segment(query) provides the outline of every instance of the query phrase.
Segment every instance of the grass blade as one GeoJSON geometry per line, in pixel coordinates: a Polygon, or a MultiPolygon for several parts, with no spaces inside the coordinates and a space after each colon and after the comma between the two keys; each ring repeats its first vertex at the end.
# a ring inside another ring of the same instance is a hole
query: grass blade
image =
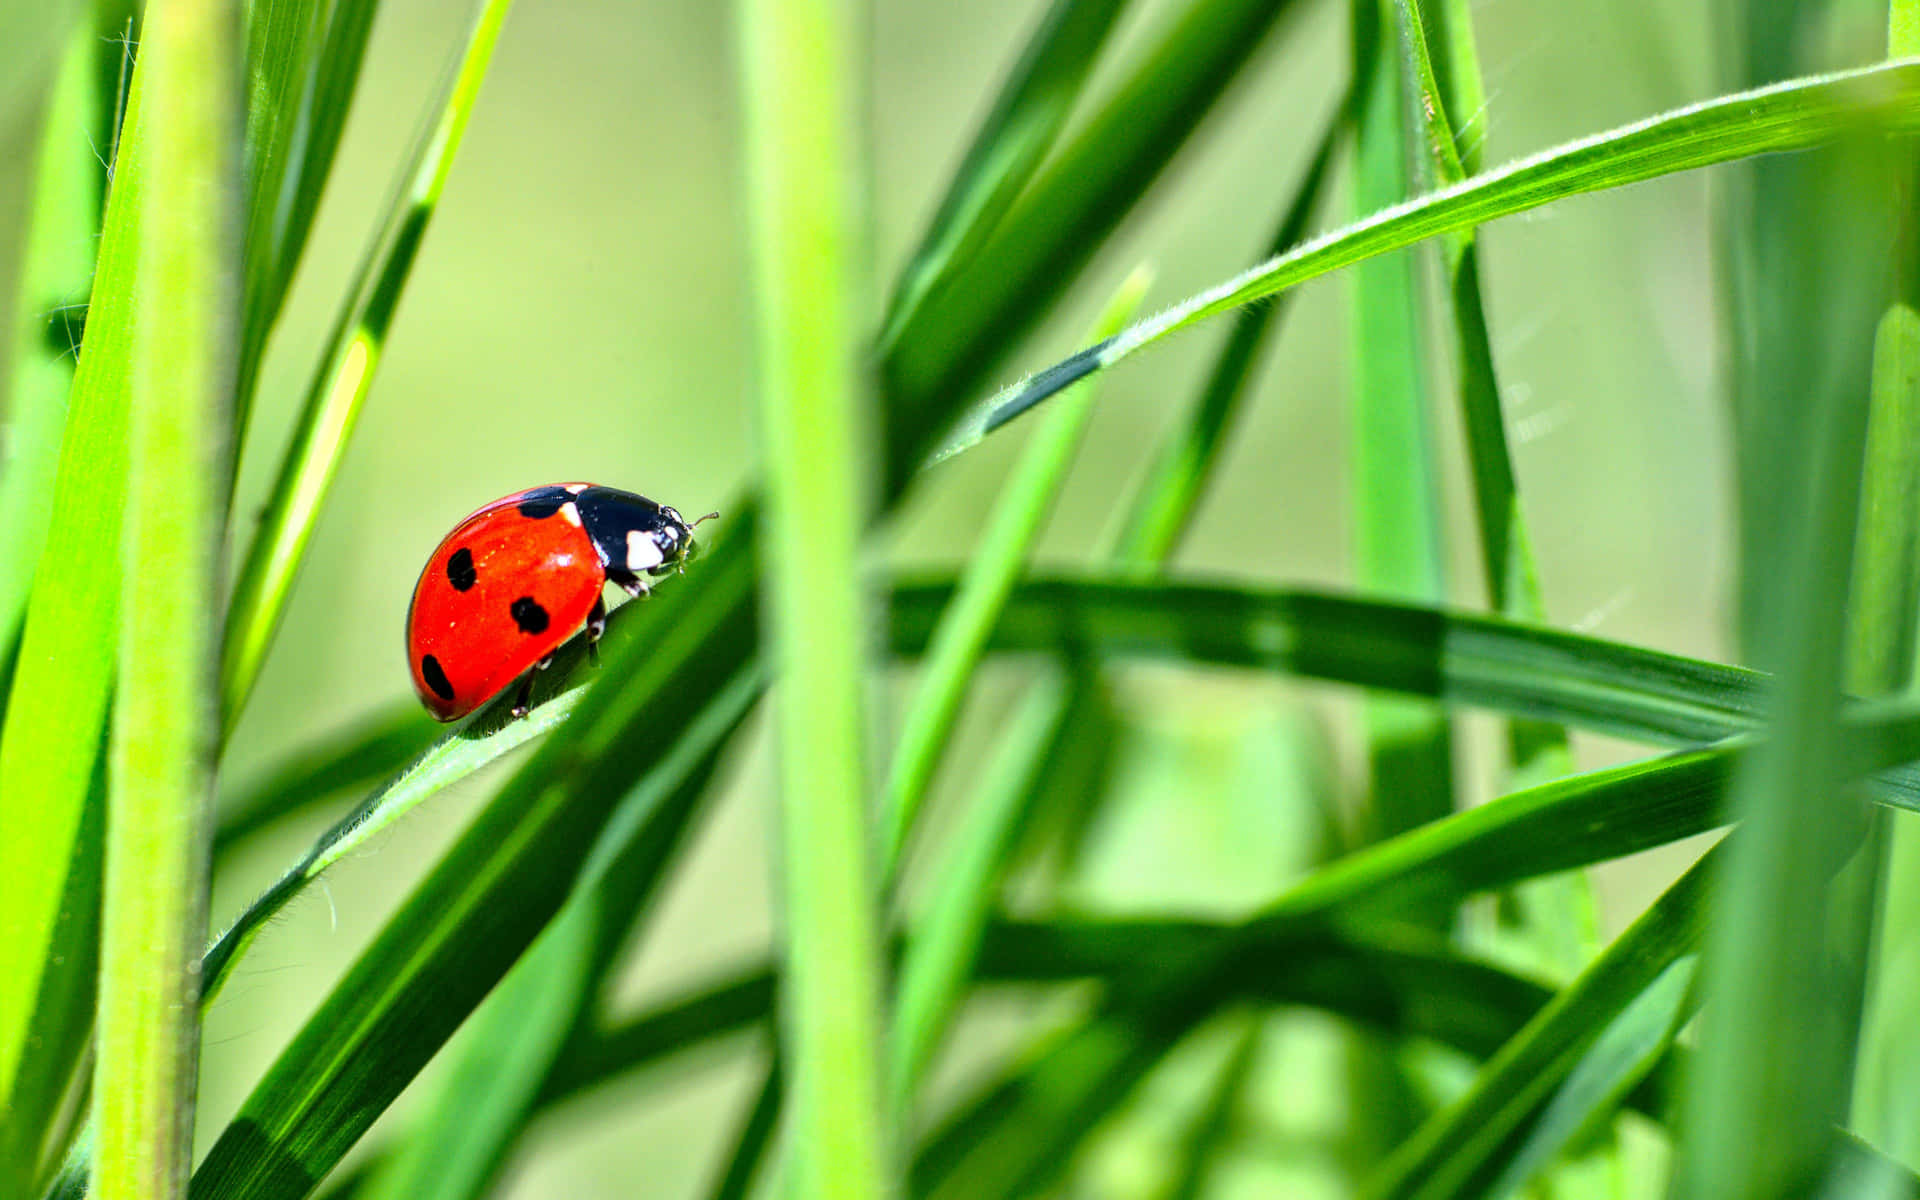
{"type": "Polygon", "coordinates": [[[223,471],[229,428],[239,263],[227,198],[240,163],[228,129],[238,105],[239,7],[230,0],[155,0],[148,11],[135,85],[143,88],[144,117],[133,129],[148,158],[137,221],[130,358],[130,475],[122,568],[121,666],[114,709],[100,960],[98,1063],[94,1084],[99,1169],[93,1190],[103,1200],[164,1200],[185,1196],[190,1169],[199,1044],[197,953],[206,922],[219,564],[225,502],[223,471]]]}
{"type": "Polygon", "coordinates": [[[1127,6],[1127,0],[1056,0],[1025,48],[954,176],[928,229],[896,280],[879,342],[892,345],[931,292],[975,254],[1012,204],[1058,136],[1115,21],[1127,6]]]}
{"type": "Polygon", "coordinates": [[[1821,145],[1855,134],[1908,132],[1920,127],[1920,63],[1903,61],[1803,79],[1719,97],[1539,153],[1380,212],[1260,264],[989,397],[959,421],[933,457],[936,461],[964,450],[1070,384],[1194,324],[1362,260],[1566,198],[1734,160],[1821,145]]]}
{"type": "Polygon", "coordinates": [[[313,528],[377,370],[391,321],[462,141],[511,0],[480,0],[456,74],[438,100],[432,136],[418,144],[377,238],[367,254],[317,371],[257,529],[235,579],[222,658],[222,727],[230,732],[264,663],[313,528]]]}
{"type": "Polygon", "coordinates": [[[1867,200],[1887,193],[1865,153],[1802,160],[1769,191],[1770,220],[1796,231],[1793,243],[1774,247],[1777,297],[1798,320],[1788,335],[1798,350],[1768,350],[1769,371],[1747,378],[1749,415],[1741,425],[1743,471],[1764,471],[1777,496],[1742,519],[1773,524],[1747,546],[1763,557],[1743,563],[1742,626],[1754,638],[1755,657],[1779,670],[1770,723],[1775,736],[1740,777],[1734,809],[1744,828],[1731,850],[1703,970],[1709,1019],[1688,1093],[1674,1188],[1678,1196],[1752,1197],[1811,1192],[1828,1168],[1832,1122],[1844,1116],[1857,1034],[1858,1004],[1834,1005],[1833,991],[1857,997],[1859,982],[1801,969],[1805,962],[1828,962],[1830,923],[1861,919],[1829,901],[1828,876],[1866,833],[1865,808],[1856,794],[1836,787],[1837,712],[1843,680],[1845,609],[1855,533],[1872,332],[1882,297],[1862,294],[1881,276],[1879,212],[1867,200]]]}
{"type": "Polygon", "coordinates": [[[956,398],[971,394],[1074,279],[1113,230],[1172,162],[1280,18],[1296,8],[1289,0],[1195,0],[1147,45],[1137,66],[1027,190],[981,249],[906,321],[883,350],[884,439],[889,467],[887,494],[898,490],[952,416],[956,398]]]}
{"type": "Polygon", "coordinates": [[[44,499],[54,483],[69,394],[95,265],[95,241],[105,197],[105,175],[93,147],[109,144],[120,48],[100,42],[98,26],[83,23],[71,38],[49,100],[35,170],[29,233],[19,282],[8,384],[8,434],[0,470],[0,656],[13,645],[45,541],[51,509],[44,499]]]}
{"type": "Polygon", "coordinates": [[[763,1082],[737,1133],[733,1152],[727,1157],[726,1166],[711,1194],[711,1200],[744,1200],[750,1194],[756,1174],[778,1125],[779,1103],[784,1083],[777,1056],[770,1056],[763,1082]]]}
{"type": "MultiPolygon", "coordinates": [[[[75,629],[99,632],[119,630],[120,588],[99,586],[99,547],[119,547],[127,498],[129,375],[137,305],[134,289],[147,166],[140,88],[131,97],[104,223],[82,357],[75,374],[52,496],[52,514],[23,624],[6,723],[0,737],[0,875],[9,881],[0,898],[0,1108],[29,1129],[50,1129],[59,1095],[21,1091],[23,1060],[30,1047],[78,1047],[75,1029],[91,1023],[91,1011],[37,1008],[41,994],[73,994],[75,984],[58,977],[97,969],[93,947],[73,945],[56,954],[51,940],[65,892],[91,890],[73,872],[100,873],[100,863],[77,860],[78,835],[102,748],[116,654],[74,634],[75,629]]],[[[22,1187],[32,1164],[0,1163],[0,1191],[22,1187]]],[[[63,1088],[72,1064],[52,1064],[32,1077],[63,1088]]]]}
{"type": "MultiPolygon", "coordinates": [[[[945,748],[979,658],[1064,479],[1092,409],[1093,391],[1089,387],[1065,398],[1056,415],[1032,438],[1004,487],[971,554],[950,608],[942,618],[927,649],[919,684],[902,725],[884,796],[880,852],[884,880],[894,875],[924,793],[945,748]]],[[[1129,320],[1150,284],[1151,273],[1138,268],[1125,281],[1096,322],[1095,337],[1110,333],[1129,320]]]]}
{"type": "Polygon", "coordinates": [[[858,561],[867,480],[861,475],[870,399],[858,365],[855,214],[864,211],[866,179],[854,132],[866,101],[857,40],[866,7],[855,0],[742,0],[737,15],[745,137],[747,214],[757,314],[758,430],[768,477],[763,605],[776,698],[783,962],[780,1044],[790,1133],[789,1192],[800,1200],[864,1200],[891,1194],[892,1136],[882,1099],[878,1052],[881,1044],[879,934],[868,839],[862,692],[866,596],[858,561]]]}

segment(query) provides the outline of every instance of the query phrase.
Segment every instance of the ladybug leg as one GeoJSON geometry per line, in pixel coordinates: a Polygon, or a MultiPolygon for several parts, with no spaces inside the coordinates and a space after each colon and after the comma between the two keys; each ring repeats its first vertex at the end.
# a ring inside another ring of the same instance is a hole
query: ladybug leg
{"type": "Polygon", "coordinates": [[[585,628],[587,649],[590,659],[596,667],[599,663],[597,645],[605,630],[607,613],[603,599],[597,599],[587,619],[585,628]]]}
{"type": "Polygon", "coordinates": [[[640,599],[647,599],[650,594],[650,587],[645,580],[637,576],[633,576],[628,579],[620,580],[619,584],[630,596],[640,599]]]}
{"type": "Polygon", "coordinates": [[[511,711],[514,718],[518,719],[526,717],[530,710],[534,677],[534,673],[530,671],[524,676],[520,685],[511,711]]]}

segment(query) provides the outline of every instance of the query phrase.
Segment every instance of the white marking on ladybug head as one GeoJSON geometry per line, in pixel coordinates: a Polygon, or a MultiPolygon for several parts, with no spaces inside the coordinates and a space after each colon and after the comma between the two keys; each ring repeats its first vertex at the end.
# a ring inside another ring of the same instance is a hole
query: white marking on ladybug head
{"type": "Polygon", "coordinates": [[[572,483],[574,484],[565,485],[564,490],[574,495],[578,495],[588,489],[591,485],[583,483],[572,483]]]}
{"type": "Polygon", "coordinates": [[[626,541],[626,567],[629,572],[638,573],[660,566],[664,560],[663,552],[650,533],[639,530],[629,530],[626,541]]]}
{"type": "Polygon", "coordinates": [[[561,505],[558,511],[569,523],[577,527],[582,527],[582,519],[575,503],[568,502],[561,505]]]}

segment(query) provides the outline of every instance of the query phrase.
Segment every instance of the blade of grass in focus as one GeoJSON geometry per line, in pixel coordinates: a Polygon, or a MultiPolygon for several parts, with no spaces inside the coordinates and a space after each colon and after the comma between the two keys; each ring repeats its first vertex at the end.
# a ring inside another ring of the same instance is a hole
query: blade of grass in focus
{"type": "Polygon", "coordinates": [[[1128,0],[1055,0],[1004,83],[995,104],[949,182],[944,198],[918,246],[896,279],[878,342],[891,345],[931,292],[973,257],[1013,203],[1055,141],[1073,107],[1117,17],[1126,9],[1128,0]]]}
{"type": "MultiPolygon", "coordinates": [[[[82,356],[73,381],[43,554],[35,570],[0,750],[0,873],[9,883],[0,893],[0,1108],[29,1129],[51,1129],[60,1095],[20,1091],[22,1062],[30,1047],[76,1047],[75,1027],[91,1023],[92,1012],[36,1007],[42,992],[72,993],[56,976],[97,970],[94,947],[51,943],[70,870],[99,874],[99,862],[75,861],[77,838],[103,742],[116,654],[94,640],[119,631],[120,588],[100,586],[99,547],[119,547],[127,496],[128,424],[136,268],[147,168],[140,82],[137,71],[106,213],[82,356]]],[[[22,1188],[33,1164],[0,1163],[0,1193],[22,1188]]],[[[71,1064],[51,1064],[34,1078],[64,1088],[71,1064]]]]}
{"type": "Polygon", "coordinates": [[[235,579],[222,658],[222,737],[231,732],[270,649],[306,547],[378,367],[390,324],[466,130],[511,0],[479,0],[458,69],[434,105],[432,135],[418,144],[339,315],[254,536],[235,579]]]}
{"type": "Polygon", "coordinates": [[[868,834],[863,713],[866,589],[858,559],[870,481],[864,477],[871,396],[860,365],[858,220],[866,202],[865,166],[856,136],[866,103],[862,49],[865,6],[854,0],[742,0],[735,9],[745,144],[745,199],[756,318],[758,438],[767,479],[762,600],[775,693],[774,714],[781,839],[778,871],[783,964],[780,1033],[790,1154],[786,1166],[790,1194],[800,1200],[873,1200],[893,1194],[894,1144],[882,1096],[879,931],[868,834]]]}
{"type": "Polygon", "coordinates": [[[1806,78],[1705,101],[1536,154],[1367,217],[1256,266],[1140,322],[1114,339],[1088,348],[990,396],[957,421],[933,457],[934,462],[962,451],[1071,383],[1197,323],[1362,260],[1566,198],[1733,160],[1825,145],[1847,136],[1909,132],[1920,127],[1920,64],[1902,62],[1806,78]]]}
{"type": "Polygon", "coordinates": [[[1769,164],[1761,199],[1766,227],[1793,231],[1791,242],[1770,247],[1765,278],[1773,304],[1790,305],[1791,323],[1775,332],[1791,342],[1766,350],[1766,372],[1736,372],[1747,416],[1738,425],[1743,471],[1764,473],[1774,494],[1765,507],[1743,511],[1744,522],[1767,522],[1744,546],[1760,558],[1742,562],[1741,623],[1757,660],[1779,671],[1768,722],[1774,736],[1737,779],[1733,809],[1743,828],[1728,856],[1703,969],[1706,1012],[1696,1070],[1689,1081],[1673,1185],[1677,1196],[1741,1198],[1812,1192],[1829,1168],[1831,1124],[1844,1116],[1857,1034],[1858,1006],[1834,1004],[1834,993],[1857,997],[1860,982],[1806,967],[1834,962],[1829,930],[1865,919],[1827,889],[1833,863],[1857,845],[1866,832],[1866,807],[1836,769],[1839,700],[1874,324],[1881,306],[1885,181],[1873,146],[1855,144],[1838,153],[1769,164]]]}
{"type": "Polygon", "coordinates": [[[198,954],[205,927],[214,764],[219,583],[240,265],[237,213],[229,209],[241,159],[229,129],[239,106],[240,8],[236,0],[152,0],[135,83],[144,82],[145,175],[138,212],[129,350],[130,470],[120,577],[119,673],[113,707],[101,936],[97,1063],[93,1086],[98,1165],[92,1192],[103,1200],[173,1200],[187,1195],[200,1047],[198,954]]]}

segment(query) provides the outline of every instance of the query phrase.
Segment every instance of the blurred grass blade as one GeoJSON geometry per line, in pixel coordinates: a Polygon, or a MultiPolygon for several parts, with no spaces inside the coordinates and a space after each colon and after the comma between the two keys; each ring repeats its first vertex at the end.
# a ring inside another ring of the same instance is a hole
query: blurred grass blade
{"type": "Polygon", "coordinates": [[[1166,1200],[1202,1200],[1215,1160],[1222,1156],[1231,1136],[1237,1107],[1241,1103],[1259,1055],[1264,1025],[1260,1013],[1237,1018],[1241,1025],[1225,1060],[1217,1070],[1204,1104],[1182,1140],[1177,1167],[1164,1194],[1166,1200]]]}
{"type": "Polygon", "coordinates": [[[1608,1123],[1654,1068],[1667,1058],[1682,1028],[1695,1009],[1696,955],[1677,957],[1602,1031],[1510,1151],[1501,1151],[1506,1165],[1484,1192],[1490,1200],[1517,1192],[1564,1154],[1576,1149],[1608,1123]]]}
{"type": "MultiPolygon", "coordinates": [[[[0,1109],[30,1129],[51,1129],[60,1095],[21,1092],[22,1064],[30,1047],[74,1047],[76,1027],[91,1023],[91,1011],[36,1008],[39,995],[72,993],[55,975],[96,971],[95,947],[68,944],[56,950],[51,940],[71,871],[100,872],[100,863],[76,861],[75,852],[95,767],[101,755],[120,619],[120,587],[100,585],[100,548],[121,546],[122,515],[126,507],[132,334],[138,308],[134,290],[147,169],[143,89],[137,71],[103,228],[82,357],[75,374],[50,506],[52,514],[22,628],[19,656],[0,744],[0,874],[8,883],[0,893],[0,1109]]],[[[18,1194],[33,1164],[0,1163],[0,1194],[18,1194]]],[[[64,1088],[69,1067],[56,1064],[32,1076],[64,1088]]]]}
{"type": "Polygon", "coordinates": [[[96,242],[105,195],[105,174],[93,147],[110,143],[120,49],[101,41],[97,23],[84,22],[73,32],[48,102],[34,169],[28,236],[21,265],[7,380],[7,428],[0,468],[0,656],[7,655],[19,631],[34,572],[44,547],[51,508],[46,499],[54,484],[71,385],[94,272],[96,242]]]}
{"type": "Polygon", "coordinates": [[[222,659],[222,729],[230,734],[270,648],[306,546],[381,359],[389,326],[460,146],[511,0],[479,0],[459,68],[438,100],[432,136],[418,144],[373,245],[369,248],[314,378],[261,519],[235,580],[222,659]]]}
{"type": "Polygon", "coordinates": [[[576,1030],[587,1026],[608,970],[627,935],[645,915],[698,817],[722,752],[762,689],[759,677],[748,672],[729,685],[696,736],[681,740],[669,758],[627,797],[595,847],[571,898],[471,1020],[460,1053],[396,1153],[359,1192],[363,1200],[475,1200],[489,1193],[528,1117],[558,1055],[576,1030]]]}
{"type": "Polygon", "coordinates": [[[937,461],[966,449],[1069,384],[1206,319],[1362,260],[1568,197],[1743,158],[1829,144],[1842,137],[1875,132],[1896,133],[1920,129],[1920,63],[1902,62],[1816,76],[1715,98],[1533,155],[1368,217],[1258,265],[991,396],[954,425],[932,458],[937,461]]]}
{"type": "Polygon", "coordinates": [[[129,348],[130,472],[120,578],[123,597],[110,769],[100,952],[98,1060],[94,1085],[99,1170],[92,1191],[103,1200],[169,1200],[187,1195],[199,1057],[197,956],[206,925],[220,563],[226,491],[223,468],[230,429],[233,343],[238,331],[239,224],[227,206],[240,163],[229,129],[239,105],[239,7],[235,0],[152,0],[136,76],[144,81],[144,123],[133,126],[149,165],[141,186],[129,348]]]}
{"type": "Polygon", "coordinates": [[[1192,0],[1143,47],[1138,63],[1033,182],[982,247],[900,325],[881,351],[888,496],[901,487],[966,396],[974,393],[1077,276],[1114,229],[1173,161],[1281,17],[1294,10],[1292,0],[1192,0]]]}
{"type": "MultiPolygon", "coordinates": [[[[1355,574],[1361,590],[1403,600],[1439,603],[1445,595],[1436,465],[1421,375],[1426,356],[1419,318],[1411,252],[1402,251],[1361,262],[1351,275],[1350,413],[1353,455],[1351,497],[1355,534],[1355,574]]],[[[1369,778],[1360,824],[1362,840],[1377,840],[1442,816],[1453,809],[1451,725],[1442,708],[1402,696],[1368,697],[1364,712],[1369,778]]],[[[1403,132],[1405,99],[1391,39],[1379,24],[1387,0],[1353,0],[1353,42],[1358,59],[1353,77],[1364,82],[1354,126],[1356,160],[1352,204],[1362,214],[1400,204],[1410,192],[1403,132]]]]}
{"type": "Polygon", "coordinates": [[[338,733],[326,735],[313,744],[298,748],[242,785],[224,790],[217,806],[218,819],[212,848],[216,859],[240,841],[273,823],[350,789],[375,787],[427,752],[445,730],[416,703],[409,700],[401,706],[379,712],[338,733]]]}
{"type": "Polygon", "coordinates": [[[1125,10],[1128,0],[1056,0],[1031,38],[954,175],[927,231],[897,278],[879,342],[892,344],[930,293],[974,255],[1036,170],[1065,123],[1117,17],[1125,10]]]}
{"type": "Polygon", "coordinates": [[[236,391],[237,418],[234,456],[242,452],[261,360],[305,244],[349,110],[378,0],[262,0],[249,6],[249,104],[247,126],[248,214],[243,326],[236,391]]]}
{"type": "Polygon", "coordinates": [[[710,1200],[745,1200],[751,1193],[757,1172],[764,1159],[778,1123],[783,1076],[774,1047],[769,1047],[769,1058],[762,1083],[734,1139],[734,1148],[726,1160],[726,1165],[710,1195],[710,1200]]]}
{"type": "Polygon", "coordinates": [[[196,1171],[194,1198],[269,1200],[306,1194],[430,1058],[549,922],[577,881],[581,864],[612,816],[609,795],[623,794],[660,763],[753,653],[752,562],[729,537],[730,522],[686,579],[657,589],[649,603],[624,606],[626,640],[604,651],[603,677],[620,685],[586,689],[569,719],[539,746],[417,888],[324,1001],[247,1099],[196,1171]]]}
{"type": "MultiPolygon", "coordinates": [[[[1065,398],[1056,415],[1034,434],[1002,490],[973,549],[951,605],[935,629],[912,701],[904,718],[884,794],[880,856],[884,885],[895,874],[911,827],[949,737],[978,662],[1007,597],[1018,580],[1031,547],[1061,487],[1093,406],[1094,393],[1091,386],[1065,398]]],[[[1095,323],[1094,337],[1109,335],[1130,320],[1151,283],[1151,271],[1138,267],[1123,283],[1095,323]]]]}
{"type": "MultiPolygon", "coordinates": [[[[1858,1002],[1834,1004],[1834,996],[1858,997],[1861,981],[1836,972],[1831,930],[1870,919],[1850,908],[1861,897],[1828,894],[1832,864],[1856,848],[1868,828],[1858,791],[1840,787],[1837,710],[1843,681],[1845,612],[1856,528],[1873,330],[1884,301],[1884,198],[1888,192],[1875,145],[1853,145],[1848,153],[1800,159],[1767,190],[1768,222],[1795,231],[1791,244],[1773,246],[1773,283],[1797,321],[1778,331],[1799,348],[1769,348],[1766,371],[1746,375],[1748,416],[1741,424],[1743,470],[1764,472],[1775,495],[1765,508],[1743,512],[1743,521],[1772,523],[1746,545],[1761,558],[1743,562],[1742,619],[1757,660],[1779,672],[1770,705],[1771,739],[1738,778],[1733,809],[1743,832],[1730,851],[1705,958],[1706,1023],[1696,1070],[1689,1083],[1673,1192],[1679,1197],[1745,1198],[1811,1192],[1828,1169],[1831,1124],[1844,1117],[1857,1036],[1858,1002]]],[[[1864,970],[1857,957],[1841,970],[1864,970]]]]}
{"type": "MultiPolygon", "coordinates": [[[[1693,953],[1705,924],[1711,876],[1721,855],[1716,849],[1696,863],[1578,977],[1538,1013],[1484,1065],[1466,1094],[1439,1112],[1390,1158],[1371,1194],[1383,1199],[1491,1196],[1489,1180],[1504,1165],[1500,1151],[1548,1099],[1617,1016],[1624,1011],[1676,962],[1693,953]]],[[[1671,1013],[1654,1011],[1649,1014],[1664,1030],[1672,1027],[1671,1013]]]]}
{"type": "MultiPolygon", "coordinates": [[[[1149,573],[1162,568],[1188,528],[1210,478],[1222,441],[1233,427],[1264,349],[1277,330],[1289,297],[1283,295],[1270,304],[1243,307],[1212,366],[1197,405],[1164,442],[1137,493],[1112,554],[1119,564],[1149,573]]],[[[1344,106],[1329,116],[1315,152],[1282,215],[1266,253],[1277,256],[1303,240],[1317,205],[1346,120],[1344,106]]]]}

